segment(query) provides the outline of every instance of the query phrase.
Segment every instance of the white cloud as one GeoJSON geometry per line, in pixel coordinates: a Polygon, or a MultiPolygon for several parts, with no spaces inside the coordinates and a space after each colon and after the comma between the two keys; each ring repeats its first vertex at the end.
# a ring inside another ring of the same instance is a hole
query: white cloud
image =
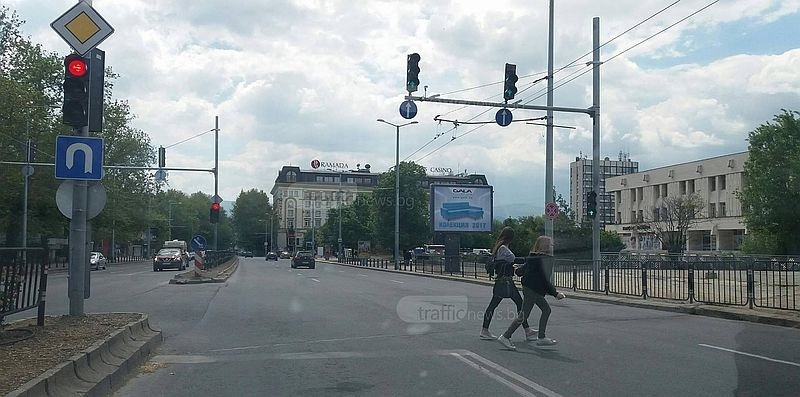
{"type": "MultiPolygon", "coordinates": [[[[422,56],[420,77],[429,94],[450,93],[442,97],[498,102],[504,62],[517,63],[521,91],[517,99],[544,106],[544,80],[528,90],[521,90],[547,69],[547,3],[523,0],[467,1],[351,1],[293,0],[202,2],[185,0],[127,1],[94,0],[93,5],[117,31],[101,46],[107,53],[107,64],[120,74],[113,94],[130,102],[136,126],[150,134],[155,145],[170,145],[214,128],[214,116],[220,116],[220,195],[233,201],[241,189],[270,189],[280,165],[293,164],[307,167],[312,157],[372,165],[378,172],[394,165],[395,134],[391,127],[375,122],[378,117],[399,122],[398,107],[404,96],[405,55],[416,51],[422,56]]],[[[602,156],[616,157],[618,151],[630,152],[645,168],[746,149],[745,134],[785,108],[800,109],[800,81],[796,77],[800,59],[798,46],[774,53],[756,55],[725,47],[726,56],[710,60],[692,60],[692,54],[723,45],[717,34],[722,27],[736,30],[747,41],[747,27],[768,25],[786,18],[798,19],[799,1],[738,0],[721,2],[601,66],[602,156]],[[657,68],[657,60],[676,60],[681,63],[657,68]]],[[[491,121],[497,109],[419,102],[418,125],[401,129],[401,160],[407,157],[440,133],[444,134],[409,158],[423,163],[486,173],[496,190],[496,205],[521,204],[542,208],[545,153],[544,127],[516,123],[504,129],[492,123],[468,133],[476,126],[462,125],[452,132],[452,124],[433,122],[434,116],[460,120],[491,121]],[[428,156],[453,136],[459,137],[428,156]]],[[[606,41],[670,4],[625,0],[606,2],[579,0],[556,3],[555,46],[556,67],[578,59],[577,65],[556,74],[557,86],[584,70],[591,44],[592,16],[601,17],[601,40],[606,41]]],[[[584,114],[556,113],[554,123],[576,129],[557,128],[554,135],[555,181],[559,193],[568,196],[569,164],[580,152],[591,155],[592,119],[584,114]]],[[[48,24],[75,3],[71,0],[41,2],[10,0],[7,4],[29,22],[22,29],[48,49],[65,53],[66,46],[48,24]]],[[[683,1],[601,49],[605,61],[709,3],[705,1],[683,1]]],[[[213,167],[213,134],[207,134],[168,149],[168,165],[176,167],[213,167]]],[[[591,72],[555,90],[555,105],[582,108],[591,106],[591,72]]],[[[214,190],[211,174],[171,172],[171,186],[189,192],[214,190]]],[[[544,112],[515,110],[516,119],[542,116],[544,112]]]]}

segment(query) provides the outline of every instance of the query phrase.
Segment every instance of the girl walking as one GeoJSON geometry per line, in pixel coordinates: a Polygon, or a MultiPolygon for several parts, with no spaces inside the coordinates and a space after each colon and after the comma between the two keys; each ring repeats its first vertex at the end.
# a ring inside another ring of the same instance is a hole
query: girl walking
{"type": "MultiPolygon", "coordinates": [[[[551,346],[557,344],[557,341],[546,337],[546,329],[551,309],[544,296],[551,295],[560,300],[566,296],[562,293],[557,291],[547,276],[544,270],[544,263],[553,263],[553,248],[552,239],[547,236],[539,236],[535,242],[528,257],[523,265],[513,265],[517,274],[522,276],[523,303],[520,311],[505,333],[498,337],[497,341],[509,350],[517,350],[510,339],[515,330],[528,319],[534,305],[538,306],[542,312],[539,322],[538,337],[536,341],[536,346],[551,346]]],[[[526,339],[531,340],[526,331],[526,339]]]]}
{"type": "MultiPolygon", "coordinates": [[[[501,232],[492,250],[492,258],[497,276],[495,282],[496,284],[505,282],[504,277],[513,277],[515,266],[514,264],[515,256],[508,246],[514,237],[514,230],[510,227],[504,227],[501,232]]],[[[497,337],[490,332],[489,327],[495,310],[503,299],[508,297],[515,303],[518,313],[523,309],[523,300],[516,286],[512,287],[510,292],[510,296],[499,296],[495,292],[503,288],[493,288],[493,296],[484,314],[482,329],[479,336],[484,340],[495,340],[497,337]]],[[[526,333],[526,337],[532,340],[537,337],[537,331],[529,328],[527,321],[522,321],[521,323],[526,333]]]]}

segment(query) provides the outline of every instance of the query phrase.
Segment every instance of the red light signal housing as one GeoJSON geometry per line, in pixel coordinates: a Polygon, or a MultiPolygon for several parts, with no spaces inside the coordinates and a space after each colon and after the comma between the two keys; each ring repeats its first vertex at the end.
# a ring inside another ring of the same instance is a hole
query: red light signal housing
{"type": "Polygon", "coordinates": [[[210,214],[210,223],[214,224],[219,223],[220,204],[215,202],[211,205],[210,214]]]}
{"type": "Polygon", "coordinates": [[[220,207],[220,204],[218,203],[213,203],[211,209],[215,211],[219,211],[220,207]]]}
{"type": "Polygon", "coordinates": [[[67,67],[66,69],[71,76],[78,77],[83,77],[87,72],[87,65],[85,61],[82,57],[75,55],[71,55],[64,59],[67,67]]]}

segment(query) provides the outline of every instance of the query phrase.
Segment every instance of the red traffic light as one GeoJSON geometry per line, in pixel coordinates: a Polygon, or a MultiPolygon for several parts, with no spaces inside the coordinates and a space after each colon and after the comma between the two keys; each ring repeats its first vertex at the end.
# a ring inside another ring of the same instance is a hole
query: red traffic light
{"type": "Polygon", "coordinates": [[[214,211],[219,211],[220,207],[220,204],[218,203],[213,203],[211,207],[211,210],[214,211]]]}
{"type": "Polygon", "coordinates": [[[77,55],[71,55],[65,58],[65,64],[67,72],[71,75],[75,77],[80,77],[84,76],[87,72],[87,68],[86,61],[81,57],[77,55]]]}

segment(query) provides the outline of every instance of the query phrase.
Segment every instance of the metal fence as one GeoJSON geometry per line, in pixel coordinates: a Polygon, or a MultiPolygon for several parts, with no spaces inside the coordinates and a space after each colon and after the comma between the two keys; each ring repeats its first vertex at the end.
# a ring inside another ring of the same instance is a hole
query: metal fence
{"type": "Polygon", "coordinates": [[[38,307],[37,324],[41,326],[44,325],[45,299],[47,280],[47,256],[45,250],[38,248],[0,248],[0,324],[6,316],[38,307]]]}
{"type": "Polygon", "coordinates": [[[216,267],[228,261],[237,255],[235,251],[231,250],[206,250],[203,259],[203,270],[208,270],[212,268],[216,267]]]}
{"type": "MultiPolygon", "coordinates": [[[[599,269],[600,289],[594,290],[594,268],[592,260],[573,260],[557,259],[552,272],[552,281],[555,286],[574,290],[602,292],[609,294],[713,304],[757,307],[788,310],[800,310],[800,257],[773,257],[705,255],[621,254],[602,254],[599,269]]],[[[479,279],[491,279],[485,270],[485,263],[477,259],[456,259],[441,256],[409,261],[402,261],[396,270],[414,272],[458,276],[479,279]]],[[[394,269],[394,261],[385,259],[341,257],[339,262],[368,267],[394,269]]]]}

